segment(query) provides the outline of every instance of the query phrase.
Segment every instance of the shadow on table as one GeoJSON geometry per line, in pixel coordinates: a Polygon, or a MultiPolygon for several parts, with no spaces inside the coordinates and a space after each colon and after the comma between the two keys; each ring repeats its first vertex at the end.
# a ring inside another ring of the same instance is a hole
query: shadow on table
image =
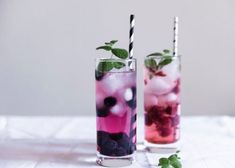
{"type": "Polygon", "coordinates": [[[39,140],[31,139],[6,139],[1,141],[0,142],[0,159],[11,160],[31,160],[43,162],[54,162],[68,164],[73,164],[77,165],[90,166],[95,165],[96,153],[96,146],[95,142],[89,142],[89,140],[66,140],[56,139],[52,140],[44,139],[39,140]]]}

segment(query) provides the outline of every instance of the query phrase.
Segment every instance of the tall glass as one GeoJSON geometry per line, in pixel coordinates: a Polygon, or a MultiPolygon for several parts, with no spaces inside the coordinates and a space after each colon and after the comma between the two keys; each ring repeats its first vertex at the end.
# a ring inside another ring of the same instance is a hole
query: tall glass
{"type": "Polygon", "coordinates": [[[180,85],[181,81],[180,70],[180,56],[174,56],[169,58],[169,56],[154,56],[145,58],[144,75],[144,94],[145,128],[145,144],[150,151],[155,152],[161,148],[172,149],[178,148],[179,143],[180,129],[180,105],[181,107],[180,98],[180,85]]]}
{"type": "Polygon", "coordinates": [[[103,166],[113,167],[122,166],[126,166],[131,164],[134,158],[134,153],[136,149],[136,59],[129,59],[125,60],[121,59],[102,59],[96,59],[96,69],[95,73],[96,81],[96,105],[97,127],[97,163],[103,166]]]}

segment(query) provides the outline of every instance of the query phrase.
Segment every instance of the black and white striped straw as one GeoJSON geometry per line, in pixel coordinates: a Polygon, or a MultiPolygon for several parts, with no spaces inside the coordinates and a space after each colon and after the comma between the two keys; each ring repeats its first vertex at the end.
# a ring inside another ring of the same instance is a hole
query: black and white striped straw
{"type": "Polygon", "coordinates": [[[174,29],[173,44],[173,56],[177,56],[178,54],[178,20],[179,20],[177,16],[175,16],[174,19],[174,29]]]}
{"type": "Polygon", "coordinates": [[[134,33],[135,19],[133,14],[131,14],[130,17],[130,25],[129,40],[129,59],[132,59],[133,57],[133,47],[134,37],[134,33]]]}

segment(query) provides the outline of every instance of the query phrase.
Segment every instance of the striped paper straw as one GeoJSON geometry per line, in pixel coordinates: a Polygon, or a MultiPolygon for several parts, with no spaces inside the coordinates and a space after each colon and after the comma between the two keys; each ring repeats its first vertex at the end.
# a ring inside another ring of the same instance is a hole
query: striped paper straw
{"type": "Polygon", "coordinates": [[[132,13],[130,16],[130,25],[129,40],[129,58],[132,59],[133,57],[133,48],[134,34],[134,29],[135,21],[134,16],[132,13]]]}
{"type": "Polygon", "coordinates": [[[177,56],[178,54],[178,20],[179,20],[177,16],[175,17],[174,18],[174,29],[173,44],[173,56],[177,56]]]}

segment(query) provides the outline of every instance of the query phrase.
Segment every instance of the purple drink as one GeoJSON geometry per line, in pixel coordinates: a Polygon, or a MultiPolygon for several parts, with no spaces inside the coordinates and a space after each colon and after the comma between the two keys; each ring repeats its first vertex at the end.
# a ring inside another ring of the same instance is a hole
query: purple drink
{"type": "Polygon", "coordinates": [[[103,165],[102,161],[105,159],[110,159],[109,160],[121,158],[121,160],[125,159],[132,160],[132,154],[134,153],[136,146],[136,81],[135,60],[107,59],[97,59],[96,78],[96,99],[97,133],[97,143],[98,163],[103,165]],[[114,68],[110,69],[106,67],[111,64],[116,64],[116,62],[122,62],[124,66],[120,68],[114,68]]]}

